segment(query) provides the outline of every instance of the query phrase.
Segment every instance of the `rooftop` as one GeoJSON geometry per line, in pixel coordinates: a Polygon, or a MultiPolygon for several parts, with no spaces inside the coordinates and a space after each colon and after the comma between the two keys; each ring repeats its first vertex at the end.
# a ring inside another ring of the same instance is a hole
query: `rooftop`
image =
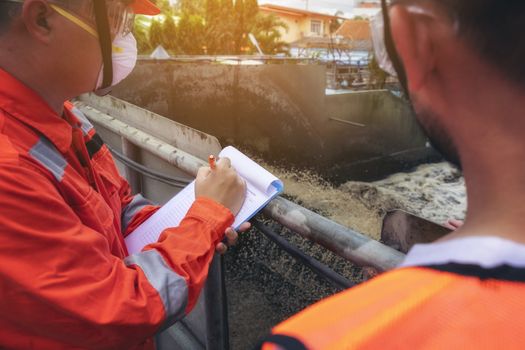
{"type": "Polygon", "coordinates": [[[301,17],[314,16],[319,17],[323,17],[327,19],[332,19],[343,18],[341,17],[327,14],[323,13],[315,12],[294,8],[277,5],[271,4],[264,4],[259,6],[259,9],[265,11],[277,13],[290,16],[301,17]]]}
{"type": "Polygon", "coordinates": [[[371,40],[371,33],[370,22],[366,20],[346,20],[336,32],[335,35],[337,36],[341,36],[346,39],[349,39],[355,41],[367,40],[371,40]]]}

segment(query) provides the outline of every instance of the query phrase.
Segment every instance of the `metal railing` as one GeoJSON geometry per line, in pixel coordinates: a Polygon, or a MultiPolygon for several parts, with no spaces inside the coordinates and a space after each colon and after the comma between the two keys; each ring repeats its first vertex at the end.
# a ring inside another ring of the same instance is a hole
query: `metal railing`
{"type": "Polygon", "coordinates": [[[138,59],[145,61],[167,61],[183,63],[213,63],[236,62],[242,64],[242,62],[255,61],[259,61],[264,64],[277,63],[309,64],[313,64],[317,63],[324,64],[317,59],[306,57],[291,57],[285,56],[263,55],[179,55],[164,59],[158,59],[152,58],[146,55],[141,55],[138,59]]]}
{"type": "MultiPolygon", "coordinates": [[[[297,234],[322,246],[358,266],[372,267],[381,272],[394,268],[399,265],[404,258],[404,254],[349,228],[343,226],[284,198],[278,197],[267,205],[263,212],[268,217],[297,234]]],[[[114,150],[115,157],[125,164],[130,182],[133,188],[140,189],[140,176],[147,176],[157,181],[180,188],[185,183],[184,179],[161,173],[141,164],[134,149],[144,150],[174,167],[191,176],[195,176],[200,166],[206,166],[207,162],[188,153],[159,138],[147,133],[97,109],[95,103],[86,103],[81,100],[75,103],[94,124],[120,137],[122,153],[114,150]]],[[[206,349],[228,349],[228,326],[222,263],[217,257],[210,268],[210,276],[205,290],[206,342],[206,349]]],[[[330,269],[299,251],[259,222],[254,225],[268,237],[278,244],[281,248],[333,284],[343,288],[351,286],[350,282],[330,269]]],[[[133,105],[111,98],[124,105],[127,113],[133,113],[133,105]]],[[[202,349],[202,340],[194,347],[202,349]]]]}
{"type": "MultiPolygon", "coordinates": [[[[360,266],[371,266],[383,272],[399,265],[403,258],[403,254],[389,247],[362,234],[341,225],[279,196],[264,209],[264,213],[281,224],[304,237],[321,245],[342,257],[360,266]]],[[[119,135],[125,140],[153,154],[190,175],[195,176],[199,168],[207,165],[206,161],[197,158],[153,136],[141,131],[91,107],[83,106],[83,111],[91,120],[119,135]]]]}

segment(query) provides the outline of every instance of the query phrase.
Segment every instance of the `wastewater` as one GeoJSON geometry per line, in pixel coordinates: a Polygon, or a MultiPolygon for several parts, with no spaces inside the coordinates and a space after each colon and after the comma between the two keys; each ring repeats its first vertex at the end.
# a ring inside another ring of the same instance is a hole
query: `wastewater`
{"type": "MultiPolygon", "coordinates": [[[[270,171],[283,180],[285,187],[285,197],[332,220],[380,241],[382,219],[389,210],[401,209],[441,225],[450,219],[463,219],[466,211],[466,193],[464,179],[461,172],[446,162],[423,164],[408,172],[396,173],[378,181],[368,182],[350,180],[339,183],[330,182],[314,171],[290,168],[270,164],[258,159],[270,171]]],[[[226,256],[226,276],[228,297],[231,349],[249,349],[276,324],[316,302],[340,291],[286,254],[260,232],[253,230],[240,236],[239,244],[231,249],[226,256]]],[[[273,222],[266,220],[268,225],[295,246],[355,283],[362,283],[373,275],[366,269],[362,269],[273,222]]]]}

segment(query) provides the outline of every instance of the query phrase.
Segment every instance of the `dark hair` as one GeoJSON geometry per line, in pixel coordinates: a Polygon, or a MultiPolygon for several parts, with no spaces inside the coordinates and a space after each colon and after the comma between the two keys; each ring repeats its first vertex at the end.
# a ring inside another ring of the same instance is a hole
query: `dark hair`
{"type": "Polygon", "coordinates": [[[457,21],[459,34],[472,49],[479,53],[482,58],[494,65],[509,78],[521,84],[525,84],[525,40],[520,36],[524,33],[525,25],[525,0],[426,0],[432,1],[454,17],[457,21]]]}
{"type": "Polygon", "coordinates": [[[0,1],[0,35],[4,33],[9,27],[13,18],[20,13],[21,7],[21,3],[10,2],[6,2],[0,1]]]}

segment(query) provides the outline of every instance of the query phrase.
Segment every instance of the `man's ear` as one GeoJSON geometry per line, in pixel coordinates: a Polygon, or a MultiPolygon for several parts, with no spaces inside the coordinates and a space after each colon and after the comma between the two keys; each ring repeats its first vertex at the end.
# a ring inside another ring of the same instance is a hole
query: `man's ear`
{"type": "Polygon", "coordinates": [[[435,66],[434,44],[432,34],[432,21],[436,21],[433,17],[424,13],[413,13],[404,6],[399,5],[391,8],[390,12],[392,36],[398,53],[402,61],[407,74],[408,86],[410,91],[417,92],[425,82],[429,74],[434,70],[435,66]]]}
{"type": "Polygon", "coordinates": [[[24,2],[22,14],[22,20],[29,34],[38,40],[45,43],[49,43],[51,38],[52,25],[51,24],[51,18],[54,17],[54,13],[50,6],[45,1],[39,0],[29,0],[24,2]]]}

